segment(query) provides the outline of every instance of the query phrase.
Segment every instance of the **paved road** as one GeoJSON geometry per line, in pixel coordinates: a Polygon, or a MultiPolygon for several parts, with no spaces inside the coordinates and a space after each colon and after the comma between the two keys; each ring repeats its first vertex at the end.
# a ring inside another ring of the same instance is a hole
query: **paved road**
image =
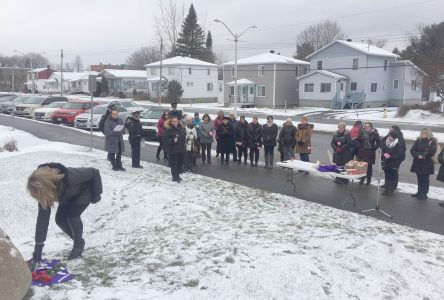
{"type": "MultiPolygon", "coordinates": [[[[271,170],[262,168],[252,168],[248,166],[231,164],[227,166],[221,166],[215,159],[212,165],[199,166],[196,173],[267,191],[293,196],[336,208],[355,212],[374,207],[377,193],[376,187],[356,186],[355,195],[358,200],[355,208],[350,198],[344,204],[344,196],[346,192],[345,186],[337,185],[331,180],[302,175],[298,175],[296,193],[286,181],[287,172],[277,168],[271,170]]],[[[404,194],[398,193],[393,197],[387,198],[381,197],[381,207],[394,216],[392,220],[376,212],[368,214],[379,219],[437,233],[444,234],[444,209],[439,207],[436,200],[420,201],[404,194]]],[[[30,133],[40,138],[85,146],[89,146],[90,140],[89,135],[61,126],[54,126],[22,119],[16,119],[16,128],[30,133]]],[[[149,162],[156,163],[154,147],[143,148],[142,159],[149,162]]],[[[103,149],[103,137],[93,136],[93,147],[97,149],[103,149]]],[[[0,116],[0,125],[11,125],[11,118],[5,116],[0,116]]],[[[124,154],[129,157],[129,146],[124,154]]]]}
{"type": "MultiPolygon", "coordinates": [[[[304,115],[308,114],[310,119],[312,122],[330,124],[336,124],[340,121],[334,118],[331,114],[333,112],[314,112],[316,111],[311,112],[307,111],[302,114],[292,116],[293,120],[298,120],[304,115]]],[[[422,128],[427,127],[431,128],[433,132],[444,132],[444,126],[437,125],[433,125],[411,124],[400,123],[399,125],[402,130],[411,130],[419,132],[422,128]]],[[[201,115],[205,113],[213,114],[215,115],[222,108],[210,108],[188,107],[183,107],[182,109],[185,113],[193,115],[196,111],[201,115]]],[[[264,113],[256,112],[250,112],[238,110],[238,115],[244,115],[251,118],[256,115],[260,118],[266,118],[268,114],[264,113]]],[[[389,121],[372,121],[375,128],[390,128],[395,122],[389,121]]],[[[352,118],[347,120],[343,120],[351,127],[358,118],[352,118]]],[[[282,116],[276,115],[273,117],[277,120],[285,120],[288,116],[282,116]]],[[[223,110],[226,115],[232,110],[225,108],[221,110],[223,110]]],[[[360,120],[365,121],[365,114],[361,114],[360,120]]],[[[141,105],[147,107],[157,106],[155,105],[141,105]]]]}

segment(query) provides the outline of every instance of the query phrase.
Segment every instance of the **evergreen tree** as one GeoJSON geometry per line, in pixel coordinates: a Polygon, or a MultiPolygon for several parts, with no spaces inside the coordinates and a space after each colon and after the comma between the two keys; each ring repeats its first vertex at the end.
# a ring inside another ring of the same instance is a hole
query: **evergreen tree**
{"type": "Polygon", "coordinates": [[[212,45],[213,43],[212,38],[211,31],[208,31],[206,42],[206,45],[203,58],[201,59],[207,62],[214,63],[215,63],[215,56],[212,49],[212,45]]]}
{"type": "Polygon", "coordinates": [[[205,55],[205,50],[204,46],[205,40],[205,35],[202,28],[198,23],[198,18],[194,8],[193,4],[191,4],[188,15],[182,25],[182,29],[177,40],[176,49],[172,49],[174,50],[176,56],[177,55],[199,59],[203,59],[205,55]]]}
{"type": "Polygon", "coordinates": [[[177,100],[182,96],[184,91],[183,90],[181,85],[178,81],[174,80],[171,80],[168,84],[167,89],[168,87],[168,97],[171,101],[171,103],[177,103],[177,100]]]}

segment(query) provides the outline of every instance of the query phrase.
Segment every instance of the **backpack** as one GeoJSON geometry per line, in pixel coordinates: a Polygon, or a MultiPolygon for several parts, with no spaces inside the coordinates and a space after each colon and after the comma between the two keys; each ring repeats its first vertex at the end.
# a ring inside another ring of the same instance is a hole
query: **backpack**
{"type": "Polygon", "coordinates": [[[440,163],[439,162],[439,156],[441,152],[441,148],[439,144],[437,142],[436,145],[436,150],[435,154],[432,157],[433,162],[436,164],[440,163]]]}
{"type": "Polygon", "coordinates": [[[106,115],[104,115],[106,114],[102,115],[101,120],[100,118],[99,124],[98,126],[100,131],[103,133],[104,133],[104,126],[106,119],[106,115]]]}

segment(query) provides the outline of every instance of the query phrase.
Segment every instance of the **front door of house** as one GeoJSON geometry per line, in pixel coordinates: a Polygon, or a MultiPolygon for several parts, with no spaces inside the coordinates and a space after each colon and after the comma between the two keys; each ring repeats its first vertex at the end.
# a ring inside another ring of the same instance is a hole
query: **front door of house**
{"type": "Polygon", "coordinates": [[[248,102],[254,102],[254,86],[249,86],[249,89],[248,102]]]}
{"type": "Polygon", "coordinates": [[[339,95],[339,99],[342,100],[345,98],[345,92],[346,86],[346,82],[341,82],[340,80],[339,85],[339,91],[340,89],[339,95]]]}

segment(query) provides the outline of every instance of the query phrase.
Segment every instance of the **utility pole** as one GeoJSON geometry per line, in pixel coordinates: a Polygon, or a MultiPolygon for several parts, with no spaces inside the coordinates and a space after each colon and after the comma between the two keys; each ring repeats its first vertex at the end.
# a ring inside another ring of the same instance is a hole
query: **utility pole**
{"type": "MultiPolygon", "coordinates": [[[[15,129],[15,108],[14,97],[12,100],[12,105],[13,109],[12,114],[12,131],[16,130],[15,129]]],[[[14,94],[15,86],[14,88],[15,82],[15,74],[13,70],[12,75],[12,94],[14,94]]]]}
{"type": "Polygon", "coordinates": [[[63,49],[61,49],[61,75],[60,82],[61,86],[60,88],[61,92],[61,96],[63,96],[63,49]]]}
{"type": "Polygon", "coordinates": [[[160,51],[160,69],[159,86],[158,93],[159,91],[158,100],[158,104],[161,105],[161,101],[162,93],[161,95],[162,89],[162,69],[163,51],[163,38],[161,38],[160,51]]]}

